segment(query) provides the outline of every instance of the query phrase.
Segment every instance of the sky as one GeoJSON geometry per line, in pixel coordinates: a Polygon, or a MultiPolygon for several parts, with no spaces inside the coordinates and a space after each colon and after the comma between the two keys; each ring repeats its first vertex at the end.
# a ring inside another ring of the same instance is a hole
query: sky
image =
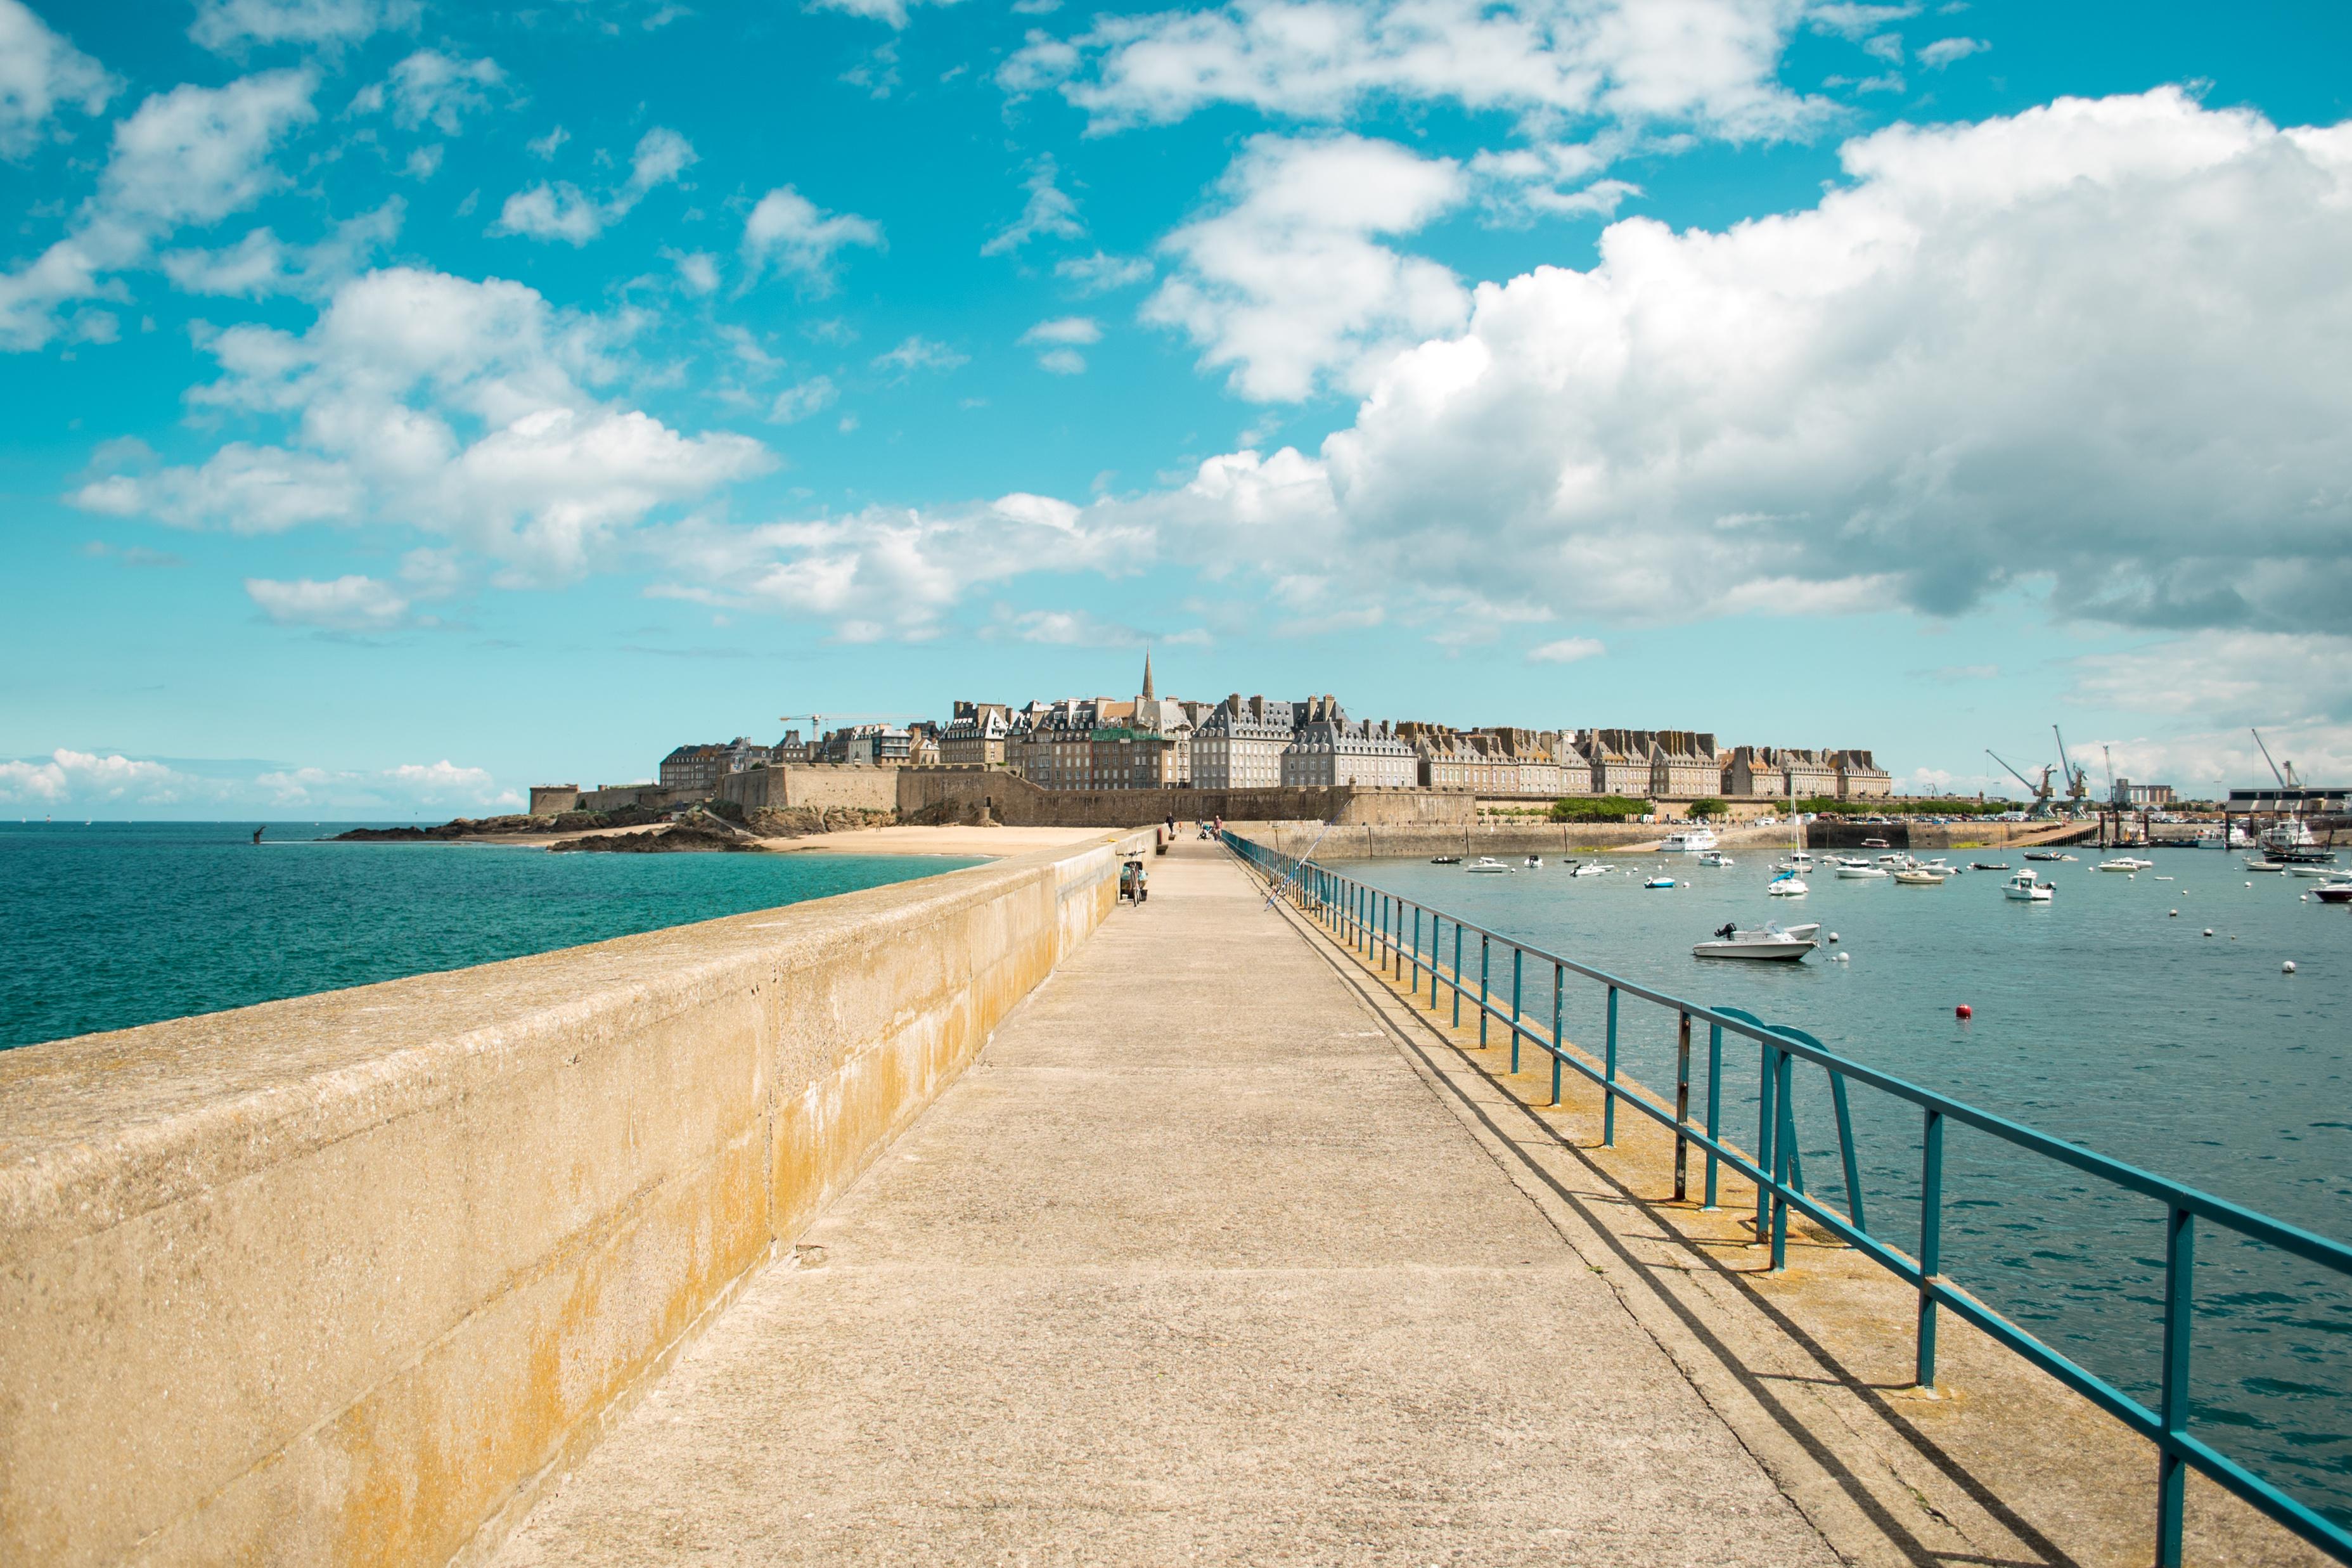
{"type": "Polygon", "coordinates": [[[428,819],[517,806],[532,783],[646,779],[676,744],[781,733],[783,714],[947,716],[953,700],[1133,695],[1149,646],[1162,696],[1335,694],[1354,718],[1713,731],[1720,743],[1870,748],[1911,792],[2004,785],[1987,748],[2031,773],[2064,742],[2089,768],[2203,794],[2270,777],[2250,730],[2313,780],[2352,774],[2352,11],[2331,5],[1802,4],[1793,0],[1299,0],[1097,10],[1058,0],[459,6],[418,0],[0,0],[0,182],[14,225],[0,259],[0,814],[428,819]]]}

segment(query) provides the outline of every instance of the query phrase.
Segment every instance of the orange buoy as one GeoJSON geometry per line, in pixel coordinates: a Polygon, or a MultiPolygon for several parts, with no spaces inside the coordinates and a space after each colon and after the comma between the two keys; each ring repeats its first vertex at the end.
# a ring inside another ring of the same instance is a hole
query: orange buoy
{"type": "Polygon", "coordinates": [[[1965,1020],[1972,1017],[1972,1006],[1963,1004],[1956,1007],[1956,1016],[1965,1020]]]}

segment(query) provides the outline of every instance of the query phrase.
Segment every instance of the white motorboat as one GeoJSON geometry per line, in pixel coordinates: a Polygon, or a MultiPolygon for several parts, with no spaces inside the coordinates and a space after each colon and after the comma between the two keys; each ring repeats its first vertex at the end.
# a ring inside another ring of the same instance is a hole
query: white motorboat
{"type": "Polygon", "coordinates": [[[1677,885],[1674,878],[1662,874],[1652,877],[1643,883],[1644,889],[1671,889],[1677,885]]]}
{"type": "Polygon", "coordinates": [[[2132,874],[2140,870],[2152,868],[2154,862],[2150,860],[2142,860],[2127,856],[2122,856],[2099,863],[2095,868],[2102,872],[2132,874]]]}
{"type": "Polygon", "coordinates": [[[1798,940],[1816,939],[1822,928],[1821,922],[1811,922],[1783,927],[1775,922],[1768,922],[1765,926],[1759,928],[1735,928],[1734,936],[1742,940],[1768,932],[1779,932],[1798,940]]]}
{"type": "Polygon", "coordinates": [[[1709,850],[1699,854],[1698,864],[1713,867],[1728,868],[1737,863],[1717,850],[1709,850]]]}
{"type": "Polygon", "coordinates": [[[1802,872],[1817,869],[1815,858],[1807,850],[1794,849],[1774,864],[1774,870],[1802,872]]]}
{"type": "Polygon", "coordinates": [[[1719,840],[1712,831],[1704,827],[1684,829],[1667,836],[1660,847],[1664,852],[1690,852],[1712,850],[1717,847],[1719,840]]]}
{"type": "Polygon", "coordinates": [[[1717,932],[1711,940],[1694,945],[1694,957],[1778,961],[1801,961],[1820,944],[1811,935],[1800,937],[1790,931],[1769,926],[1761,931],[1739,931],[1728,925],[1717,932]]]}
{"type": "Polygon", "coordinates": [[[1799,897],[1809,893],[1809,886],[1792,871],[1783,873],[1768,885],[1768,894],[1774,897],[1799,897]]]}
{"type": "Polygon", "coordinates": [[[1905,868],[1892,873],[1892,880],[1898,885],[1914,886],[1940,886],[1945,879],[1930,872],[1916,868],[1905,868]]]}
{"type": "Polygon", "coordinates": [[[2004,884],[2003,892],[2006,899],[2017,901],[2051,901],[2053,896],[2054,885],[2041,881],[2034,871],[2028,869],[2018,872],[2004,884]]]}
{"type": "Polygon", "coordinates": [[[1541,868],[1544,864],[1544,858],[1539,855],[1530,854],[1525,858],[1523,864],[1529,868],[1541,868]]]}
{"type": "Polygon", "coordinates": [[[1886,879],[1891,875],[1887,870],[1874,866],[1842,862],[1837,868],[1836,877],[1840,879],[1886,879]]]}
{"type": "Polygon", "coordinates": [[[2331,879],[2352,876],[2352,870],[2322,863],[2292,863],[2287,867],[2288,874],[2300,878],[2331,879]]]}
{"type": "Polygon", "coordinates": [[[1509,874],[1514,868],[1490,857],[1482,857],[1464,868],[1470,874],[1509,874]]]}
{"type": "Polygon", "coordinates": [[[2243,858],[2242,863],[2245,870],[2272,873],[2284,873],[2288,868],[2286,862],[2267,859],[2243,858]]]}
{"type": "Polygon", "coordinates": [[[1606,875],[1614,868],[1611,866],[1601,863],[1580,863],[1570,868],[1569,875],[1572,877],[1584,877],[1606,875]]]}

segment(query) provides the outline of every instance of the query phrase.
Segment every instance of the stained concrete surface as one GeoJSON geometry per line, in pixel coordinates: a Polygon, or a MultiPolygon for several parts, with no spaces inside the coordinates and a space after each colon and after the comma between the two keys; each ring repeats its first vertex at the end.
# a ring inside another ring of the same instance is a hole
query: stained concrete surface
{"type": "Polygon", "coordinates": [[[1088,1563],[1829,1564],[1838,1560],[1651,1336],[1410,1064],[1370,1009],[1219,852],[1191,840],[1154,864],[1150,902],[1121,910],[1006,1022],[976,1064],[801,1241],[800,1263],[760,1279],[504,1547],[501,1563],[1088,1563]]]}

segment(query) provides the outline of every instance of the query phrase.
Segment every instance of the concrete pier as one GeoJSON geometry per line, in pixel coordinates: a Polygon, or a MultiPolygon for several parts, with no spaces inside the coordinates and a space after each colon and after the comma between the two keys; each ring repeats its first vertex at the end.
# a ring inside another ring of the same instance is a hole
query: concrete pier
{"type": "Polygon", "coordinates": [[[1149,903],[1122,908],[998,1029],[982,1057],[801,1241],[796,1266],[773,1268],[747,1291],[507,1544],[499,1563],[1270,1563],[1832,1564],[1835,1552],[1613,1291],[1406,1055],[1391,1026],[1223,854],[1191,840],[1155,864],[1149,903]]]}

